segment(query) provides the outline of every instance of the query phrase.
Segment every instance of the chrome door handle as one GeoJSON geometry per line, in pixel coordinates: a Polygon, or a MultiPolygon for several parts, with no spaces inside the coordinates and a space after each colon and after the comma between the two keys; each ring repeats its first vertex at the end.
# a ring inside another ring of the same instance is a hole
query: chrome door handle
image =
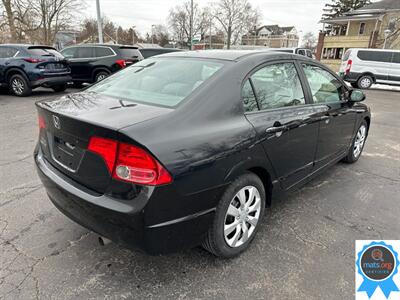
{"type": "Polygon", "coordinates": [[[286,130],[287,127],[285,126],[279,126],[275,127],[271,127],[266,129],[266,133],[271,134],[277,133],[280,132],[284,132],[282,131],[286,130]]]}
{"type": "Polygon", "coordinates": [[[327,115],[323,116],[322,116],[319,118],[321,121],[330,119],[330,116],[325,116],[327,115]]]}

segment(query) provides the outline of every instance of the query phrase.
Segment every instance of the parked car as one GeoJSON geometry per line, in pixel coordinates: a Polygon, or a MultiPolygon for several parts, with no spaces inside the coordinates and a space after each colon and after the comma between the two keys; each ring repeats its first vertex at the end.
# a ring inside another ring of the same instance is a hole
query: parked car
{"type": "Polygon", "coordinates": [[[296,54],[305,56],[310,58],[314,58],[314,57],[311,50],[310,49],[302,48],[269,48],[269,50],[274,51],[288,53],[296,54]]]}
{"type": "Polygon", "coordinates": [[[346,81],[350,83],[353,87],[357,87],[363,89],[369,89],[373,83],[396,85],[400,85],[400,50],[372,49],[348,49],[343,56],[339,72],[340,76],[346,81]]]}
{"type": "Polygon", "coordinates": [[[367,137],[371,115],[368,107],[360,103],[365,97],[362,91],[351,89],[334,73],[317,61],[296,55],[271,52],[209,50],[166,54],[159,57],[149,58],[119,72],[83,91],[56,99],[37,102],[40,132],[34,157],[39,175],[51,200],[59,210],[78,223],[117,243],[140,248],[151,254],[167,253],[201,244],[217,256],[232,257],[245,250],[253,239],[272,200],[279,195],[302,185],[340,160],[353,163],[359,159],[367,137]]]}
{"type": "Polygon", "coordinates": [[[173,52],[177,52],[182,51],[181,49],[171,48],[140,48],[139,50],[144,58],[152,57],[153,56],[168,53],[173,52]]]}
{"type": "Polygon", "coordinates": [[[33,89],[41,86],[51,88],[56,92],[65,91],[67,82],[71,80],[70,69],[63,56],[54,48],[47,46],[12,44],[4,44],[0,46],[0,86],[7,86],[12,93],[17,96],[26,96],[30,95],[33,89]]]}
{"type": "Polygon", "coordinates": [[[72,71],[72,79],[75,86],[79,87],[84,83],[93,83],[101,80],[118,71],[143,59],[143,57],[137,47],[111,44],[82,44],[68,47],[63,49],[61,52],[68,61],[72,71]]]}

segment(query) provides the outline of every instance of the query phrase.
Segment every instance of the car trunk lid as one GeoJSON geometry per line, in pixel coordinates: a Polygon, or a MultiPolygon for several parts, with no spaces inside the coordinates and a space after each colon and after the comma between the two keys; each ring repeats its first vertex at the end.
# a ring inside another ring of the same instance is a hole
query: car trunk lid
{"type": "Polygon", "coordinates": [[[112,97],[106,97],[93,93],[80,93],[67,95],[53,101],[45,100],[36,103],[39,115],[40,133],[39,141],[44,156],[54,167],[74,180],[95,191],[101,193],[106,191],[111,179],[111,173],[102,157],[88,150],[90,139],[94,136],[116,140],[127,139],[118,131],[122,128],[146,121],[168,113],[171,109],[123,101],[112,97]]]}

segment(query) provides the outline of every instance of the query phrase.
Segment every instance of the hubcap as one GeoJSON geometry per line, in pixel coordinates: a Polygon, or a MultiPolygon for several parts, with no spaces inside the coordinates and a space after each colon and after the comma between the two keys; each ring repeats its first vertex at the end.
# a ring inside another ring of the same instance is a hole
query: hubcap
{"type": "Polygon", "coordinates": [[[261,209],[261,199],[260,194],[257,188],[253,186],[246,186],[239,191],[232,199],[225,216],[224,229],[224,235],[226,243],[231,247],[238,247],[244,244],[251,236],[254,232],[259,220],[261,209]]]}
{"type": "Polygon", "coordinates": [[[355,158],[356,158],[360,155],[363,148],[366,136],[366,128],[363,124],[359,129],[357,133],[354,145],[353,152],[355,158]]]}
{"type": "Polygon", "coordinates": [[[362,88],[368,88],[371,84],[371,80],[368,78],[363,78],[362,80],[361,78],[360,84],[362,88]]]}
{"type": "Polygon", "coordinates": [[[101,74],[97,76],[97,82],[98,82],[106,78],[107,76],[108,75],[101,74]]]}
{"type": "Polygon", "coordinates": [[[13,79],[12,84],[12,88],[15,93],[19,95],[20,94],[22,94],[24,90],[24,84],[22,80],[18,78],[14,78],[16,79],[13,79]]]}

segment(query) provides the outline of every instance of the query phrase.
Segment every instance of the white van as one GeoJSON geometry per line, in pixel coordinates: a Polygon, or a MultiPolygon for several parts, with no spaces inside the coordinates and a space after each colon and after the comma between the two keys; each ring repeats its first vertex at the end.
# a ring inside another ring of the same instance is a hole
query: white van
{"type": "Polygon", "coordinates": [[[345,81],[349,82],[352,86],[364,89],[369,89],[373,83],[396,85],[400,85],[400,50],[376,49],[362,49],[354,48],[352,49],[348,49],[343,56],[339,74],[345,81]]]}
{"type": "Polygon", "coordinates": [[[310,49],[302,48],[269,48],[269,50],[276,51],[276,52],[280,52],[291,53],[305,56],[310,58],[314,58],[311,50],[310,49]]]}

